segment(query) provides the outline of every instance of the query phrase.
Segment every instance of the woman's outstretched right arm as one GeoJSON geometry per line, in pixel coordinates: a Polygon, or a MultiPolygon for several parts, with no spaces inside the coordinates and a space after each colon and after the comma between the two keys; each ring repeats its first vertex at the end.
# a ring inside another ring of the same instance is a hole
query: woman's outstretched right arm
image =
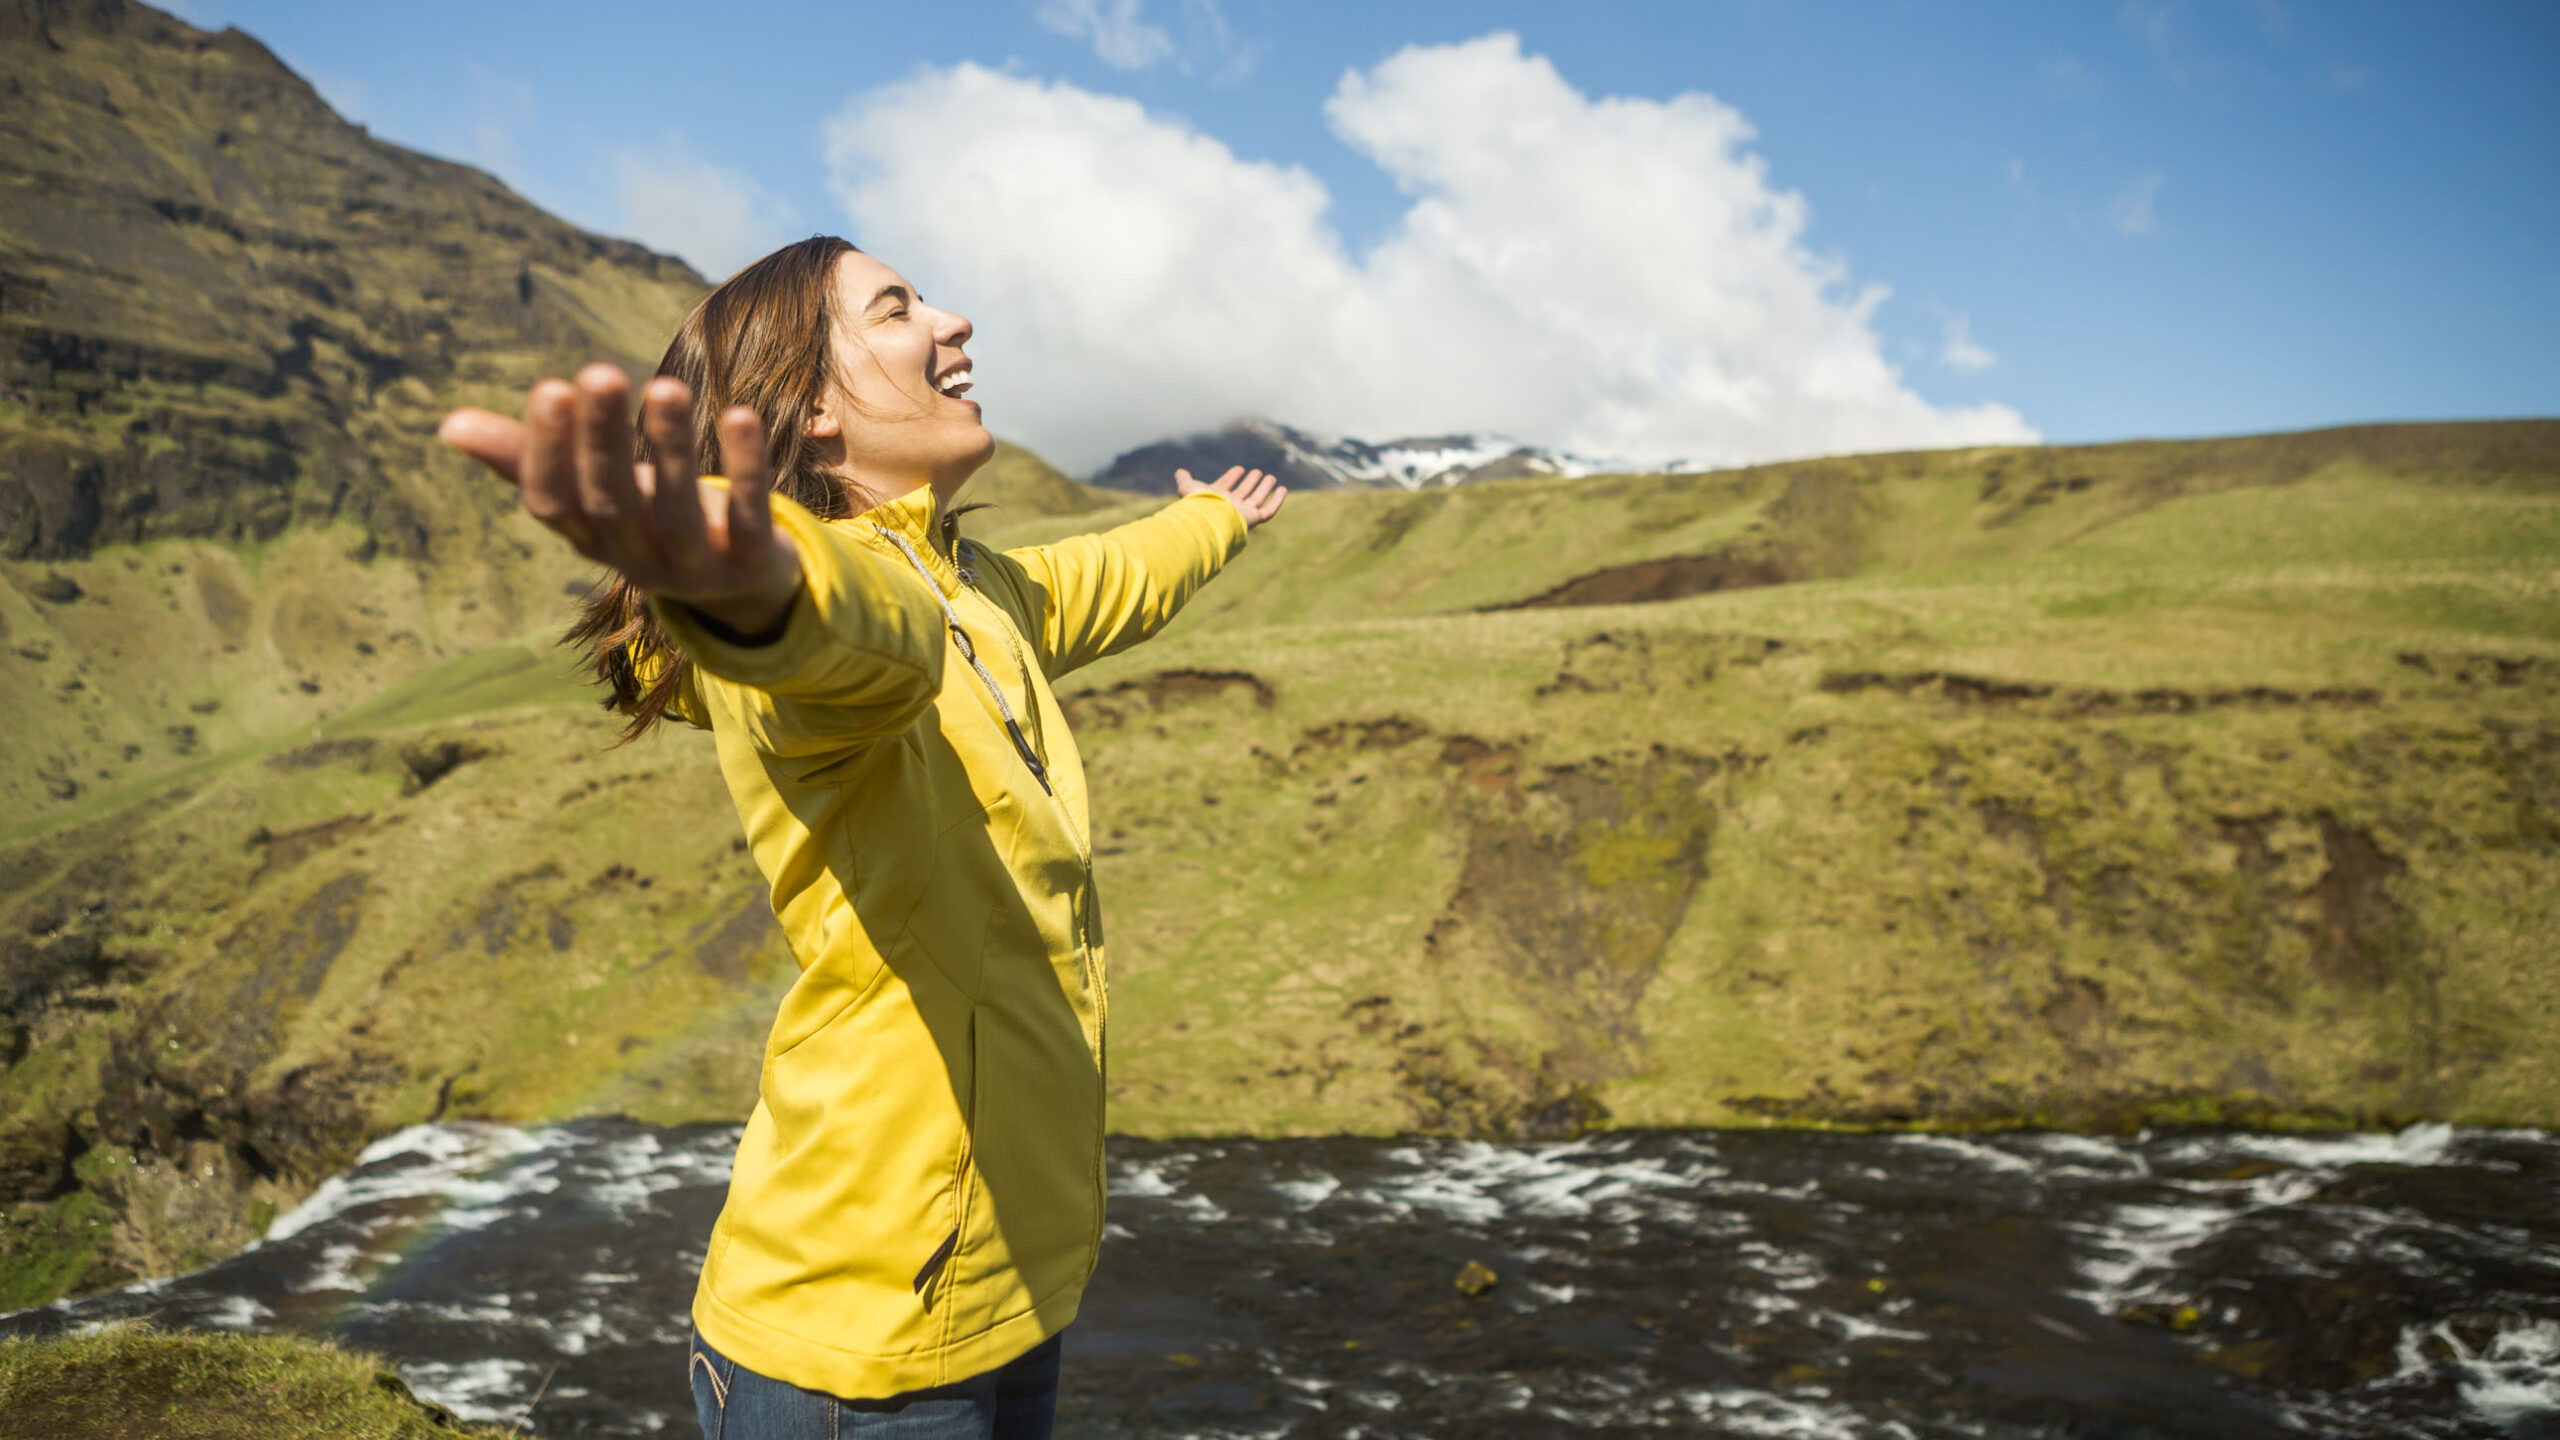
{"type": "Polygon", "coordinates": [[[762,426],[752,411],[738,406],[721,415],[717,430],[726,479],[694,473],[692,396],[682,382],[660,376],[644,390],[642,413],[659,465],[634,464],[627,382],[614,366],[583,368],[574,384],[549,379],[532,388],[523,423],[483,410],[456,410],[439,427],[440,438],[515,483],[527,510],[584,555],[620,572],[648,595],[664,626],[700,670],[736,693],[720,697],[760,750],[800,757],[838,750],[905,729],[938,694],[944,646],[939,607],[869,550],[831,531],[801,507],[771,494],[762,426]]]}

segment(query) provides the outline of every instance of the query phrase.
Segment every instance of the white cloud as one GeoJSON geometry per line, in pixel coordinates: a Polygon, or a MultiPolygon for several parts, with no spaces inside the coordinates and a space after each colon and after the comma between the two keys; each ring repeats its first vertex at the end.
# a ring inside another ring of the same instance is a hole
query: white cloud
{"type": "Polygon", "coordinates": [[[1176,47],[1168,32],[1141,19],[1143,0],[1042,0],[1035,17],[1041,26],[1055,33],[1090,40],[1097,57],[1113,68],[1139,70],[1176,57],[1176,47]]]}
{"type": "Polygon", "coordinates": [[[790,239],[795,214],[743,172],[718,166],[696,155],[684,137],[670,133],[655,151],[622,150],[613,159],[621,231],[655,248],[678,255],[708,277],[718,280],[790,239]]]}
{"type": "Polygon", "coordinates": [[[2164,182],[2163,174],[2155,171],[2139,178],[2120,191],[2108,204],[2105,214],[2107,224],[2121,234],[2130,237],[2147,237],[2156,230],[2155,200],[2164,182]]]}
{"type": "Polygon", "coordinates": [[[1116,69],[1143,70],[1165,62],[1187,76],[1205,67],[1213,84],[1230,85],[1241,82],[1258,62],[1263,46],[1240,42],[1216,0],[1178,0],[1179,36],[1144,19],[1144,0],[1043,0],[1034,15],[1040,25],[1054,33],[1089,41],[1097,58],[1116,69]]]}
{"type": "Polygon", "coordinates": [[[2008,407],[1935,408],[1901,384],[1870,323],[1887,292],[1804,248],[1805,202],[1770,186],[1743,117],[1705,93],[1660,100],[1585,97],[1505,33],[1459,45],[1410,48],[1342,80],[1326,109],[1337,136],[1383,168],[1412,202],[1391,235],[1355,257],[1326,221],[1327,191],[1303,169],[1241,159],[1217,140],[1126,100],[964,64],[854,97],[827,129],[828,158],[856,240],[978,323],[979,390],[994,426],[1077,471],[1132,445],[1249,414],[1371,439],[1487,429],[1587,454],[1635,461],[1728,463],[1819,453],[2034,440],[2034,432],[2008,407]]]}
{"type": "Polygon", "coordinates": [[[1977,373],[1996,364],[1998,356],[1971,337],[1969,319],[1965,314],[1940,307],[1943,335],[1943,341],[1939,356],[1940,363],[1963,373],[1977,373]]]}

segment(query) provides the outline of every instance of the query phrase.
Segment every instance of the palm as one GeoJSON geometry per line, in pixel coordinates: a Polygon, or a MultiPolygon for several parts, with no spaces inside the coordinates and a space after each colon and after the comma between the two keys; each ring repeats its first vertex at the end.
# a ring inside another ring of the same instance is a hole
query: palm
{"type": "Polygon", "coordinates": [[[790,606],[800,583],[800,558],[789,536],[772,525],[763,427],[752,411],[736,407],[722,415],[717,433],[728,486],[705,484],[695,471],[692,395],[682,382],[660,376],[644,394],[644,421],[657,465],[635,463],[626,380],[613,366],[589,365],[573,385],[554,379],[538,383],[528,394],[524,423],[479,408],[455,410],[439,426],[440,437],[515,484],[526,510],[589,558],[611,567],[644,591],[683,602],[741,630],[762,630],[790,606]]]}
{"type": "Polygon", "coordinates": [[[1216,482],[1205,484],[1194,479],[1186,469],[1175,471],[1175,484],[1178,495],[1185,497],[1206,491],[1220,494],[1233,503],[1251,528],[1277,515],[1288,493],[1273,474],[1231,466],[1216,482]]]}

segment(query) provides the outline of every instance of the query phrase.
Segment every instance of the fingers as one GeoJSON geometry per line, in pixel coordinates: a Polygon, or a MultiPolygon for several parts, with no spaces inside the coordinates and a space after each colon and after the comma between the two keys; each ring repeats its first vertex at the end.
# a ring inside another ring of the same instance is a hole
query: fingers
{"type": "Polygon", "coordinates": [[[572,434],[576,397],[571,386],[553,378],[537,383],[527,397],[526,439],[521,451],[519,486],[523,504],[535,518],[562,535],[581,553],[595,559],[594,535],[583,514],[575,481],[572,434]]]}
{"type": "Polygon", "coordinates": [[[580,369],[574,387],[573,470],[579,506],[607,560],[630,574],[634,560],[645,566],[653,550],[642,497],[635,482],[628,381],[617,367],[597,362],[580,369]]]}
{"type": "Polygon", "coordinates": [[[438,439],[513,483],[519,481],[521,457],[529,435],[522,423],[482,408],[467,407],[454,410],[443,418],[437,430],[438,439]]]}
{"type": "Polygon", "coordinates": [[[744,560],[772,548],[771,487],[763,425],[754,411],[739,405],[723,412],[716,425],[723,466],[729,481],[720,548],[733,560],[744,560]]]}
{"type": "Polygon", "coordinates": [[[705,531],[703,509],[697,493],[695,457],[695,426],[691,388],[673,377],[661,376],[651,380],[642,391],[642,423],[652,457],[648,509],[659,546],[670,555],[692,555],[704,550],[705,531]]]}
{"type": "Polygon", "coordinates": [[[1185,497],[1206,491],[1213,491],[1227,497],[1250,524],[1259,524],[1276,512],[1287,493],[1277,474],[1233,465],[1211,484],[1203,484],[1194,479],[1187,469],[1177,469],[1174,473],[1176,494],[1185,497]]]}

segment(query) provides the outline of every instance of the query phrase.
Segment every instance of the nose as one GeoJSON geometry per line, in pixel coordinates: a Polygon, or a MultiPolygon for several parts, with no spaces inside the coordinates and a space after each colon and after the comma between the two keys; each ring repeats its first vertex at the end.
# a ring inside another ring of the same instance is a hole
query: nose
{"type": "Polygon", "coordinates": [[[974,332],[971,322],[964,317],[947,311],[940,311],[935,331],[935,337],[938,344],[956,347],[965,345],[974,332]]]}

